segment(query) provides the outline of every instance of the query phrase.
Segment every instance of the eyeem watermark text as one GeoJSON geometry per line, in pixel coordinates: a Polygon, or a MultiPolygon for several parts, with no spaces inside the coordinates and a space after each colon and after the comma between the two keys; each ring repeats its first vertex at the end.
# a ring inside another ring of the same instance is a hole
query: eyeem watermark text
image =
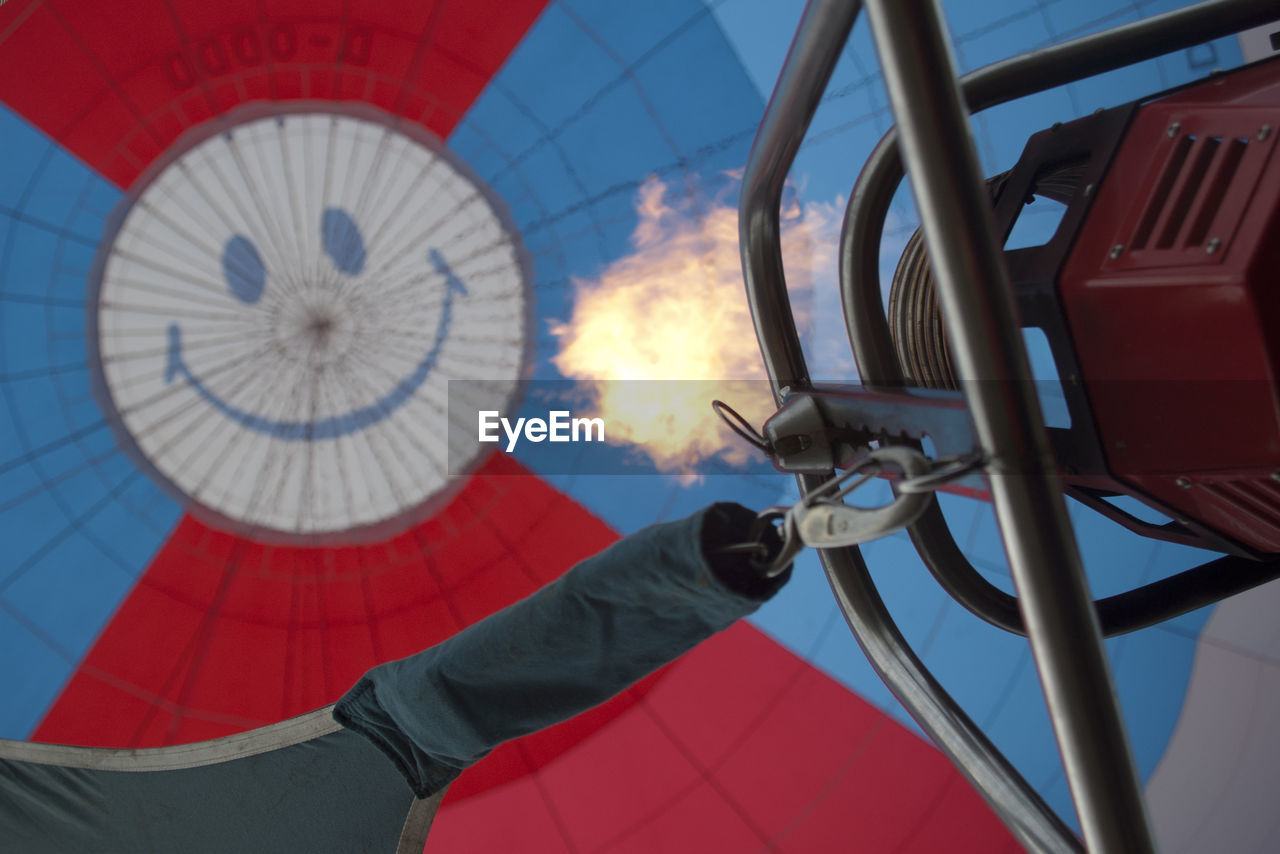
{"type": "Polygon", "coordinates": [[[485,443],[496,443],[500,441],[499,427],[506,438],[505,451],[512,452],[521,438],[534,443],[546,441],[556,442],[605,441],[605,426],[602,418],[575,418],[569,410],[551,410],[546,418],[517,418],[514,424],[496,410],[480,410],[478,414],[478,441],[485,443]]]}

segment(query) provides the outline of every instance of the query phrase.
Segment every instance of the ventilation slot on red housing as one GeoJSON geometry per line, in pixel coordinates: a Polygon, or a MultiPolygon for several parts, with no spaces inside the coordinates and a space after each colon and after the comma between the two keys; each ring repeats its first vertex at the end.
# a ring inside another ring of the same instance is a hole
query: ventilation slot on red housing
{"type": "Polygon", "coordinates": [[[1214,152],[1217,156],[1217,165],[1200,189],[1199,207],[1183,242],[1183,246],[1198,246],[1205,243],[1210,228],[1237,173],[1246,149],[1247,140],[1243,138],[1228,139],[1224,142],[1215,138],[1214,152]]]}
{"type": "Polygon", "coordinates": [[[1210,230],[1237,175],[1248,145],[1248,138],[1224,138],[1220,136],[1198,136],[1187,134],[1177,140],[1134,231],[1129,244],[1132,249],[1180,250],[1203,246],[1211,237],[1210,230]]]}
{"type": "Polygon", "coordinates": [[[1151,235],[1159,218],[1165,208],[1174,186],[1181,174],[1195,140],[1194,136],[1185,136],[1179,139],[1143,213],[1130,244],[1133,249],[1137,250],[1146,248],[1151,235]]]}

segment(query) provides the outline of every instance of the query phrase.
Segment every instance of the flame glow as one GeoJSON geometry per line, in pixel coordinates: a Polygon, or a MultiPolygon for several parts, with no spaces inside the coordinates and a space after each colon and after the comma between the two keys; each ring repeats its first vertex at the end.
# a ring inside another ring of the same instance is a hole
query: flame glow
{"type": "MultiPolygon", "coordinates": [[[[650,457],[659,470],[689,472],[696,463],[715,457],[738,466],[758,453],[732,434],[711,410],[711,399],[720,397],[758,426],[774,411],[745,295],[739,258],[737,209],[720,201],[696,210],[693,203],[673,202],[663,181],[650,177],[638,191],[635,208],[639,221],[631,237],[632,252],[609,265],[596,279],[574,279],[575,299],[571,319],[551,328],[561,347],[553,362],[564,376],[581,381],[593,410],[589,415],[605,418],[610,442],[628,442],[650,457]]],[[[788,207],[783,212],[783,241],[792,300],[803,303],[818,269],[834,277],[835,230],[842,201],[788,207]]],[[[808,312],[799,311],[796,320],[805,326],[808,312]]]]}

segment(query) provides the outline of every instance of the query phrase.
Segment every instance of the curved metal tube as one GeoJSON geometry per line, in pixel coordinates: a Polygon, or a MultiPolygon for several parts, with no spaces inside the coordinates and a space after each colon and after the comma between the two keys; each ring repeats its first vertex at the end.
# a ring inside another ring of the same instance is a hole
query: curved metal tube
{"type": "Polygon", "coordinates": [[[858,2],[813,0],[807,5],[751,149],[744,174],[739,207],[740,244],[745,283],[753,319],[765,366],[779,404],[787,391],[808,387],[810,382],[785,283],[781,251],[780,212],[782,194],[788,172],[862,4],[858,2]]]}
{"type": "MultiPolygon", "coordinates": [[[[1225,556],[1173,575],[1115,595],[1096,600],[1094,606],[1103,636],[1114,637],[1150,627],[1266,583],[1280,577],[1280,557],[1265,561],[1257,561],[1234,556],[1225,556]]],[[[993,626],[1018,635],[1027,635],[1016,598],[992,584],[972,567],[951,536],[944,519],[929,519],[930,514],[941,518],[940,509],[935,501],[911,529],[912,539],[928,568],[945,592],[968,610],[993,626]],[[936,530],[940,530],[946,535],[933,539],[936,530]]]]}
{"type": "MultiPolygon", "coordinates": [[[[1212,0],[994,63],[963,76],[959,81],[965,102],[974,113],[1041,91],[1180,50],[1275,20],[1275,0],[1212,0]]],[[[904,175],[895,128],[889,129],[868,158],[850,196],[841,233],[839,266],[842,299],[847,330],[863,383],[871,387],[901,384],[904,380],[890,338],[879,291],[878,249],[890,203],[904,175]]]]}
{"type": "MultiPolygon", "coordinates": [[[[930,673],[903,637],[878,592],[860,551],[856,548],[820,551],[820,556],[830,584],[854,636],[878,675],[943,751],[993,808],[1028,852],[1082,852],[1083,846],[1070,828],[1047,805],[930,673]]],[[[811,487],[820,479],[802,475],[811,487]]]]}
{"type": "MultiPolygon", "coordinates": [[[[1273,20],[1274,4],[1265,0],[1213,0],[988,65],[961,78],[962,93],[970,109],[975,112],[1047,89],[1179,50],[1273,20]]],[[[881,139],[866,162],[848,203],[841,235],[839,261],[842,301],[847,330],[863,382],[870,387],[893,387],[905,381],[890,335],[879,291],[878,250],[889,205],[904,175],[895,127],[881,139]]],[[[995,626],[1024,635],[1016,600],[989,583],[969,562],[956,544],[939,509],[931,508],[908,530],[914,545],[941,586],[968,610],[995,626]]],[[[1133,631],[1208,603],[1202,597],[1189,597],[1191,578],[1185,574],[1096,603],[1104,634],[1110,635],[1133,631]],[[1173,598],[1174,592],[1187,597],[1183,603],[1173,598]]],[[[1240,586],[1227,589],[1214,579],[1219,595],[1230,595],[1269,580],[1242,564],[1240,586]]],[[[1202,583],[1208,572],[1196,576],[1202,583]]]]}
{"type": "MultiPolygon", "coordinates": [[[[1275,20],[1275,0],[1212,0],[993,63],[963,76],[959,81],[965,102],[974,113],[1020,98],[1225,36],[1275,20]]],[[[890,338],[878,287],[878,249],[890,203],[904,175],[898,149],[897,130],[893,127],[879,142],[864,165],[848,203],[840,241],[840,281],[847,330],[863,382],[869,386],[901,384],[903,379],[890,338]]]]}
{"type": "MultiPolygon", "coordinates": [[[[746,289],[760,346],[776,399],[780,402],[787,390],[807,387],[810,383],[783,278],[779,225],[780,198],[787,173],[861,5],[846,0],[810,0],[748,158],[740,203],[740,239],[746,289]]],[[[857,548],[823,552],[823,564],[851,630],[879,675],[928,734],[953,761],[1025,845],[1032,851],[1079,852],[1080,841],[993,745],[910,650],[877,593],[857,548]]],[[[816,486],[816,478],[801,478],[802,489],[816,486]]]]}

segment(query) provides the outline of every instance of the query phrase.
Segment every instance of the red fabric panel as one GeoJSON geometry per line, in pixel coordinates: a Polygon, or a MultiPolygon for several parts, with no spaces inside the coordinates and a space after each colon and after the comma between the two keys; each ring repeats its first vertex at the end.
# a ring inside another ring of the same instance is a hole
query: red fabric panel
{"type": "Polygon", "coordinates": [[[686,655],[646,695],[608,726],[522,780],[459,799],[472,769],[451,790],[437,818],[427,851],[520,851],[524,854],[557,854],[567,851],[619,854],[701,854],[708,851],[857,852],[1017,852],[1020,847],[977,794],[939,752],[887,716],[774,643],[748,624],[740,623],[686,655]]]}
{"type": "Polygon", "coordinates": [[[116,3],[89,3],[70,0],[13,0],[0,11],[0,48],[8,72],[0,76],[0,99],[119,186],[127,188],[150,163],[187,129],[243,103],[256,100],[339,99],[366,101],[424,126],[444,139],[543,9],[546,0],[469,0],[465,3],[388,0],[353,10],[348,2],[298,0],[229,0],[225,2],[126,0],[116,3]]]}

